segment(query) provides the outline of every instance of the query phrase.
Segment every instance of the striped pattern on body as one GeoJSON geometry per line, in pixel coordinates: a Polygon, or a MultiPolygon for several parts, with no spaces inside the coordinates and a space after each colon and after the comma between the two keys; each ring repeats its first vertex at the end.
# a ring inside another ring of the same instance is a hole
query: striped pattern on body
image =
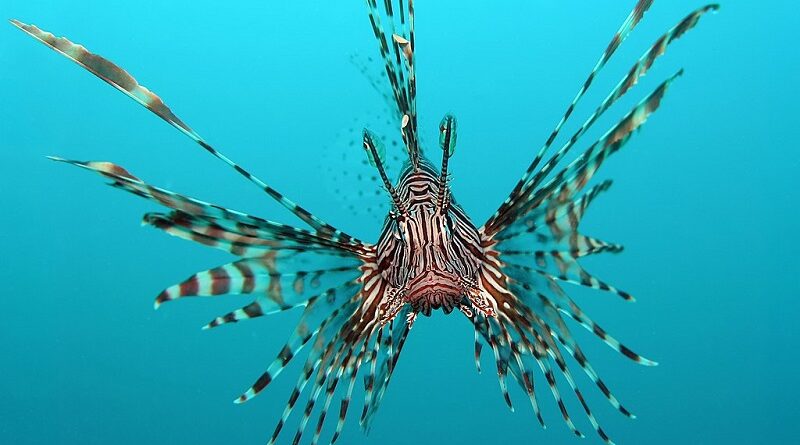
{"type": "Polygon", "coordinates": [[[433,268],[444,269],[463,277],[474,276],[479,266],[477,254],[482,251],[480,237],[471,221],[461,208],[454,203],[450,204],[449,211],[443,215],[437,213],[438,189],[439,174],[424,160],[416,171],[409,166],[403,172],[397,188],[397,192],[402,202],[408,203],[409,213],[402,223],[390,223],[385,225],[377,244],[378,264],[386,270],[385,279],[394,286],[399,286],[411,277],[433,268]],[[408,239],[400,239],[396,236],[397,224],[405,224],[408,239]]]}

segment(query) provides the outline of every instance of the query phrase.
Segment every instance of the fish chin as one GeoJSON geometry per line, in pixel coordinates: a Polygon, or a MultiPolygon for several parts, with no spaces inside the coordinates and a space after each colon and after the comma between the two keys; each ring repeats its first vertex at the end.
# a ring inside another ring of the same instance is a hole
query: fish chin
{"type": "Polygon", "coordinates": [[[409,282],[409,291],[407,294],[407,301],[411,306],[413,311],[428,316],[431,314],[432,310],[441,309],[446,313],[450,313],[453,309],[458,307],[464,298],[463,288],[458,277],[448,272],[436,270],[431,270],[419,275],[409,282]]]}

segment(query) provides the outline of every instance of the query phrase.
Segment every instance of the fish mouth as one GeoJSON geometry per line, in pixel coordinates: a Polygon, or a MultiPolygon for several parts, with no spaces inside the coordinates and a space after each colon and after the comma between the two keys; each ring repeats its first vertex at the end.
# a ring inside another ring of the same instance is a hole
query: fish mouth
{"type": "Polygon", "coordinates": [[[465,298],[463,286],[459,277],[449,272],[438,270],[429,270],[415,277],[408,284],[409,290],[406,297],[414,312],[429,316],[433,310],[441,309],[448,314],[460,305],[465,298]]]}

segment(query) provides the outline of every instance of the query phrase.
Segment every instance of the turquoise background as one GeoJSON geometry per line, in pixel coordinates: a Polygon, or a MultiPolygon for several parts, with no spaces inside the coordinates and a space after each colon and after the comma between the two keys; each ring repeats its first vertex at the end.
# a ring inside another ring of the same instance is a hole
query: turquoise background
{"type": "MultiPolygon", "coordinates": [[[[192,273],[228,261],[228,255],[139,227],[140,216],[156,206],[101,185],[99,178],[43,158],[53,154],[75,159],[115,161],[154,184],[280,221],[297,221],[176,131],[95,78],[9,25],[0,26],[0,238],[2,242],[0,347],[0,444],[265,444],[293,386],[299,360],[261,396],[242,407],[231,403],[266,367],[290,333],[297,311],[205,332],[199,326],[248,300],[236,297],[180,302],[152,311],[152,300],[159,291],[192,273]]],[[[628,345],[661,363],[657,368],[637,367],[576,326],[577,337],[614,392],[640,417],[632,422],[615,413],[581,373],[579,380],[602,423],[618,444],[718,444],[790,443],[797,438],[797,385],[798,241],[798,23],[796,1],[724,1],[722,10],[672,46],[645,79],[587,135],[583,148],[667,76],[685,67],[660,109],[624,151],[605,164],[597,178],[615,178],[614,188],[593,206],[583,226],[590,234],[626,245],[625,253],[589,259],[585,265],[599,276],[637,296],[632,306],[605,294],[569,289],[591,316],[628,345]]],[[[379,222],[363,214],[378,185],[355,179],[362,160],[359,147],[348,147],[349,129],[369,124],[382,131],[381,100],[350,60],[351,54],[376,55],[363,2],[193,1],[186,0],[137,2],[6,0],[0,12],[76,41],[120,64],[164,98],[177,114],[217,147],[326,220],[368,240],[375,240],[379,222]]],[[[434,142],[440,117],[451,110],[459,119],[459,147],[451,163],[455,196],[479,225],[497,208],[550,131],[635,1],[554,1],[463,2],[416,1],[420,124],[425,140],[434,142]]],[[[576,444],[546,393],[541,398],[548,430],[540,430],[523,394],[514,388],[517,413],[507,413],[485,350],[483,375],[473,369],[471,327],[459,316],[437,315],[417,322],[369,436],[358,431],[356,403],[341,443],[376,444],[576,444]]],[[[574,129],[659,35],[700,4],[695,0],[658,1],[603,72],[566,129],[574,129]]],[[[600,443],[572,399],[569,408],[591,443],[600,443]]],[[[294,430],[290,426],[281,441],[289,444],[294,430]]]]}

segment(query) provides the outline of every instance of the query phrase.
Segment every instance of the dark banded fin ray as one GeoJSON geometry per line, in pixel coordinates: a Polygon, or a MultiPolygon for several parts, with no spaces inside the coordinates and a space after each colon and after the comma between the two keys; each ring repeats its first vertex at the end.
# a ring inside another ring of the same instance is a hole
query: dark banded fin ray
{"type": "Polygon", "coordinates": [[[572,284],[612,293],[629,302],[635,301],[634,297],[629,293],[619,289],[597,278],[588,272],[572,257],[563,257],[560,255],[543,255],[535,258],[536,265],[532,266],[524,265],[509,261],[505,261],[506,267],[524,270],[527,273],[536,273],[547,277],[553,279],[572,284]]]}
{"type": "Polygon", "coordinates": [[[562,257],[569,256],[576,259],[591,255],[602,253],[620,253],[625,249],[622,245],[602,242],[603,244],[585,248],[572,250],[526,250],[504,249],[497,249],[501,255],[508,256],[536,257],[549,255],[553,256],[557,255],[562,257]]]}
{"type": "Polygon", "coordinates": [[[185,123],[181,121],[159,97],[136,81],[130,74],[104,57],[91,53],[84,47],[74,43],[63,37],[58,37],[35,26],[26,24],[12,18],[11,23],[18,28],[57,52],[70,59],[146,108],[194,141],[215,157],[219,159],[262,190],[281,205],[322,235],[343,243],[360,242],[328,224],[295,203],[251,173],[246,170],[209,144],[185,123]]]}
{"type": "Polygon", "coordinates": [[[511,411],[515,411],[511,400],[506,381],[508,370],[510,353],[510,349],[506,340],[504,331],[501,336],[495,331],[502,331],[502,326],[495,319],[485,319],[487,322],[487,332],[489,341],[489,345],[494,354],[499,384],[504,401],[511,411]]]}
{"type": "MultiPolygon", "coordinates": [[[[583,433],[575,425],[568,411],[558,388],[553,370],[546,352],[550,347],[546,339],[549,334],[545,331],[537,332],[536,328],[529,324],[527,327],[528,335],[520,329],[519,323],[510,324],[511,320],[520,318],[512,315],[510,317],[501,315],[494,322],[507,331],[514,329],[520,333],[520,340],[523,344],[522,349],[528,349],[535,360],[536,365],[544,377],[554,401],[558,407],[563,421],[568,428],[578,437],[584,437],[583,433]],[[532,341],[529,336],[533,337],[532,341]]],[[[498,353],[501,357],[506,356],[511,357],[510,344],[503,344],[494,340],[496,347],[508,349],[508,353],[498,353]]],[[[487,328],[486,334],[490,337],[484,337],[488,343],[492,344],[491,334],[487,328]]],[[[503,308],[500,312],[505,314],[509,309],[503,308]]],[[[544,419],[539,419],[541,424],[544,425],[544,419]]]]}
{"type": "Polygon", "coordinates": [[[528,396],[534,414],[543,429],[546,429],[546,425],[542,416],[533,384],[533,373],[525,365],[519,348],[515,346],[513,349],[513,354],[515,361],[511,363],[510,370],[511,374],[528,396]]]}
{"type": "Polygon", "coordinates": [[[396,11],[393,0],[382,1],[380,9],[378,0],[366,0],[370,22],[384,66],[387,79],[401,120],[399,130],[406,147],[412,165],[417,166],[421,155],[417,128],[415,60],[414,53],[415,45],[413,0],[407,0],[406,6],[402,0],[397,1],[396,11]],[[384,18],[388,24],[388,28],[383,24],[384,18]]]}
{"type": "Polygon", "coordinates": [[[155,304],[157,308],[165,302],[187,297],[203,297],[225,295],[256,295],[261,311],[267,314],[294,307],[311,297],[315,289],[328,289],[327,282],[338,279],[343,281],[357,277],[359,273],[357,265],[350,265],[314,270],[299,270],[288,272],[282,272],[282,259],[273,254],[260,257],[246,258],[193,274],[183,281],[164,290],[157,296],[155,304]]]}
{"type": "Polygon", "coordinates": [[[349,317],[355,308],[353,301],[356,297],[359,286],[355,280],[328,290],[308,302],[301,318],[286,344],[277,357],[251,387],[236,399],[235,403],[243,403],[251,399],[261,392],[268,384],[278,376],[302,347],[340,315],[344,317],[349,317]]]}
{"type": "Polygon", "coordinates": [[[654,366],[658,364],[636,353],[609,334],[586,314],[568,295],[558,284],[556,280],[544,274],[522,268],[512,268],[505,269],[508,281],[526,292],[531,292],[549,300],[554,307],[580,324],[599,338],[610,347],[622,355],[635,362],[647,366],[654,366]]]}
{"type": "Polygon", "coordinates": [[[329,368],[329,372],[333,371],[336,373],[328,383],[325,389],[325,399],[317,419],[316,426],[312,440],[310,445],[317,445],[320,439],[321,435],[330,406],[339,383],[345,373],[350,371],[358,360],[366,345],[365,341],[361,339],[352,344],[345,352],[344,357],[337,366],[329,368]]]}
{"type": "MultiPolygon", "coordinates": [[[[554,169],[567,153],[594,123],[619,99],[634,86],[638,83],[639,79],[643,77],[653,65],[657,58],[664,54],[668,45],[679,38],[697,24],[701,16],[710,11],[717,11],[720,5],[710,4],[693,11],[672,28],[660,37],[636,62],[597,108],[573,135],[537,172],[529,171],[523,178],[517,186],[513,198],[509,198],[504,205],[506,209],[513,205],[513,201],[525,200],[540,182],[554,169]]],[[[500,217],[499,212],[491,219],[500,217]]],[[[535,160],[537,165],[541,158],[535,160]]]]}
{"type": "MultiPolygon", "coordinates": [[[[88,170],[93,171],[113,181],[110,185],[177,211],[171,215],[155,214],[146,214],[143,222],[158,227],[161,223],[167,227],[181,226],[187,229],[203,229],[193,231],[197,233],[207,233],[211,239],[217,238],[216,233],[227,233],[245,240],[256,240],[253,244],[275,249],[285,246],[292,245],[298,248],[320,248],[334,252],[353,255],[366,252],[364,244],[342,243],[308,231],[268,220],[182,195],[168,190],[147,184],[124,168],[114,163],[102,161],[77,161],[54,157],[50,158],[56,161],[67,163],[88,170]]],[[[205,238],[194,241],[206,243],[205,238]]]]}
{"type": "MultiPolygon", "coordinates": [[[[578,264],[577,259],[586,255],[604,252],[618,252],[622,250],[621,246],[604,242],[578,233],[579,225],[588,207],[598,195],[609,188],[612,181],[608,180],[594,186],[580,197],[566,202],[561,199],[549,199],[546,205],[533,210],[493,237],[497,244],[495,248],[502,257],[510,257],[511,262],[522,261],[523,257],[534,262],[541,269],[566,280],[571,280],[604,289],[608,286],[593,279],[578,264]],[[530,242],[535,242],[537,250],[529,250],[530,242]]],[[[619,295],[628,300],[629,295],[623,293],[619,295]]]]}
{"type": "Polygon", "coordinates": [[[542,147],[541,147],[526,171],[501,207],[490,219],[486,224],[493,225],[493,220],[506,212],[508,207],[517,200],[525,185],[536,170],[540,162],[553,143],[562,128],[572,114],[576,106],[588,90],[599,71],[603,68],[621,44],[638,24],[652,4],[654,0],[638,0],[637,4],[617,31],[586,79],[583,84],[542,147]]]}
{"type": "Polygon", "coordinates": [[[474,357],[476,368],[479,374],[482,372],[481,365],[481,360],[482,344],[480,341],[480,331],[478,325],[474,324],[475,337],[474,348],[474,357]]]}
{"type": "Polygon", "coordinates": [[[372,348],[368,357],[367,362],[369,370],[364,377],[364,402],[362,411],[359,422],[363,429],[366,429],[365,421],[367,417],[374,395],[375,382],[377,378],[377,372],[378,356],[384,353],[383,351],[384,339],[383,341],[384,334],[388,329],[388,327],[382,326],[376,329],[377,334],[373,343],[372,348]]]}
{"type": "MultiPolygon", "coordinates": [[[[508,309],[509,321],[516,319],[516,323],[512,322],[514,329],[519,333],[519,341],[516,346],[520,350],[528,350],[536,362],[546,381],[564,422],[575,435],[581,438],[586,436],[575,426],[561,395],[556,382],[556,377],[549,360],[553,360],[557,365],[560,354],[556,345],[549,327],[535,314],[529,312],[526,319],[521,319],[517,316],[524,311],[518,302],[509,302],[510,309],[508,309]]],[[[540,424],[544,421],[540,419],[540,424]]]]}
{"type": "Polygon", "coordinates": [[[347,369],[348,376],[347,377],[348,382],[346,390],[342,398],[340,405],[339,413],[335,429],[330,442],[332,444],[337,441],[344,427],[347,413],[349,409],[359,369],[363,363],[368,351],[371,351],[371,344],[373,341],[373,332],[370,332],[367,339],[363,343],[356,359],[347,369]]]}
{"type": "MultiPolygon", "coordinates": [[[[238,322],[244,320],[258,317],[306,305],[312,300],[321,297],[325,298],[331,295],[330,289],[319,294],[313,295],[304,295],[304,292],[283,291],[276,285],[272,283],[268,285],[263,294],[258,295],[255,301],[239,309],[230,312],[222,316],[217,317],[205,325],[202,329],[208,329],[217,327],[221,325],[238,322]]],[[[298,278],[295,273],[293,277],[289,277],[293,284],[297,283],[298,278]]],[[[358,274],[352,274],[357,270],[351,269],[347,269],[350,278],[358,274]]],[[[333,277],[329,277],[328,281],[334,281],[333,277]]],[[[339,281],[348,277],[340,277],[339,281]]]]}
{"type": "MultiPolygon", "coordinates": [[[[550,335],[558,340],[561,345],[578,363],[606,398],[610,404],[627,417],[634,418],[636,417],[621,404],[595,372],[573,338],[569,330],[559,314],[558,310],[548,298],[532,289],[528,290],[523,289],[520,285],[512,280],[510,290],[517,296],[521,297],[525,303],[515,305],[520,314],[527,319],[536,319],[540,316],[550,335]]],[[[559,350],[555,345],[551,345],[547,352],[558,366],[561,373],[575,394],[597,434],[607,443],[613,443],[594,416],[588,404],[573,378],[559,350]]]]}
{"type": "Polygon", "coordinates": [[[330,353],[335,346],[341,343],[337,336],[344,325],[351,321],[352,317],[358,306],[358,300],[355,296],[339,309],[335,311],[321,324],[320,328],[315,334],[316,336],[301,373],[273,433],[268,443],[272,445],[276,442],[287,420],[293,411],[299,398],[314,375],[325,362],[330,359],[330,353]]]}
{"type": "MultiPolygon", "coordinates": [[[[323,356],[323,360],[317,368],[317,370],[313,385],[309,392],[308,399],[300,421],[297,428],[292,444],[298,445],[301,440],[318,399],[328,380],[336,372],[336,368],[341,364],[342,356],[346,349],[346,343],[334,338],[330,343],[323,356]]],[[[338,377],[331,381],[338,382],[338,377]]]]}
{"type": "Polygon", "coordinates": [[[287,234],[276,238],[268,237],[251,236],[240,232],[228,230],[217,224],[208,224],[203,220],[181,212],[173,212],[169,214],[149,213],[143,217],[142,223],[159,229],[171,235],[207,246],[220,249],[240,257],[258,257],[272,255],[278,255],[286,256],[294,254],[309,253],[338,257],[353,258],[350,253],[329,245],[325,241],[319,243],[306,239],[302,236],[295,238],[287,234]]]}
{"type": "MultiPolygon", "coordinates": [[[[610,404],[626,417],[633,418],[637,418],[634,414],[624,407],[599,376],[582,351],[577,342],[572,335],[568,327],[559,314],[558,310],[548,298],[537,295],[540,304],[537,308],[537,312],[544,314],[542,316],[548,319],[548,323],[551,327],[555,336],[565,349],[573,358],[606,398],[610,404]]],[[[531,301],[536,302],[535,296],[531,301]]]]}
{"type": "Polygon", "coordinates": [[[380,406],[394,372],[401,353],[410,330],[405,320],[409,312],[408,306],[398,314],[395,322],[386,326],[386,333],[383,337],[384,343],[380,349],[385,354],[378,354],[375,359],[375,373],[372,378],[373,393],[367,402],[365,396],[365,410],[362,414],[361,424],[364,431],[369,431],[371,423],[380,406]]]}
{"type": "Polygon", "coordinates": [[[543,207],[547,207],[547,201],[555,199],[564,202],[579,192],[589,181],[608,157],[621,149],[635,132],[641,128],[652,114],[657,111],[664,96],[674,80],[682,74],[682,69],[662,83],[650,94],[641,101],[613,127],[594,143],[582,154],[530,195],[528,199],[516,202],[498,219],[492,221],[493,227],[484,226],[483,231],[488,235],[492,235],[506,228],[515,221],[523,217],[532,210],[543,207]]]}
{"type": "MultiPolygon", "coordinates": [[[[526,182],[525,190],[532,190],[556,167],[566,154],[585,133],[599,118],[606,111],[629,90],[638,83],[639,79],[645,76],[658,57],[665,53],[667,46],[696,25],[702,15],[710,11],[718,11],[719,5],[708,5],[694,11],[663,35],[641,56],[599,106],[564,145],[549,159],[535,175],[526,182]]],[[[526,193],[520,193],[520,199],[525,199],[526,193]]]]}

